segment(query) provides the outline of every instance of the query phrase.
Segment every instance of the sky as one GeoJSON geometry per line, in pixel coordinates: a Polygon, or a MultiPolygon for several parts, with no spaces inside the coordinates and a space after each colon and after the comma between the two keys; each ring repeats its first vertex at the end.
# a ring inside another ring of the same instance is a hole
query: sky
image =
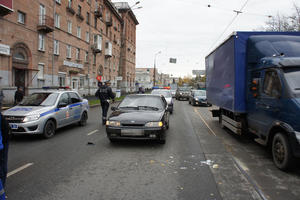
{"type": "MultiPolygon", "coordinates": [[[[209,54],[212,50],[229,37],[232,32],[237,31],[246,31],[261,30],[270,15],[274,17],[277,13],[289,15],[293,12],[293,3],[300,5],[300,0],[140,0],[140,3],[132,8],[139,22],[137,29],[137,36],[136,40],[137,44],[136,55],[136,67],[153,67],[156,56],[156,66],[159,72],[166,73],[178,77],[183,77],[188,75],[192,75],[192,70],[205,70],[205,56],[209,54]],[[232,10],[240,10],[244,5],[243,13],[239,14],[230,26],[228,26],[233,19],[237,14],[232,10]],[[169,58],[177,58],[177,64],[169,63],[169,58]],[[141,5],[142,9],[133,9],[141,5]],[[228,28],[225,32],[226,26],[228,28]]],[[[133,5],[138,1],[132,0],[127,0],[129,5],[133,5]]],[[[113,0],[114,3],[121,0],[113,0]]]]}

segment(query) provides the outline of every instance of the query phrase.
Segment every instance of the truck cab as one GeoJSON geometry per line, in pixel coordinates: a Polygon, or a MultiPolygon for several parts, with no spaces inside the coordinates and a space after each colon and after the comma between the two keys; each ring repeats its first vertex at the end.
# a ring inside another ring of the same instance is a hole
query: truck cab
{"type": "Polygon", "coordinates": [[[248,83],[249,87],[247,98],[248,113],[247,114],[248,130],[253,133],[258,137],[257,141],[262,144],[271,146],[274,162],[280,168],[286,168],[292,161],[292,156],[300,157],[300,74],[300,57],[285,57],[283,54],[277,57],[263,58],[258,65],[258,67],[251,70],[249,76],[250,78],[248,83]]]}

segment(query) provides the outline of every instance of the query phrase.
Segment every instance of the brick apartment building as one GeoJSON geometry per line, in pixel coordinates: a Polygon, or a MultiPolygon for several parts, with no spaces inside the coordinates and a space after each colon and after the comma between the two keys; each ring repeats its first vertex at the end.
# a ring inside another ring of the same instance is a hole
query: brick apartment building
{"type": "Polygon", "coordinates": [[[103,81],[111,80],[114,90],[118,87],[128,91],[135,89],[135,64],[136,26],[138,22],[128,3],[124,2],[115,4],[108,0],[12,0],[0,0],[0,84],[5,96],[4,103],[11,102],[17,86],[25,87],[27,95],[45,86],[68,86],[77,90],[82,94],[93,94],[97,88],[96,76],[101,75],[103,81]],[[6,6],[11,4],[12,7],[6,6]]]}

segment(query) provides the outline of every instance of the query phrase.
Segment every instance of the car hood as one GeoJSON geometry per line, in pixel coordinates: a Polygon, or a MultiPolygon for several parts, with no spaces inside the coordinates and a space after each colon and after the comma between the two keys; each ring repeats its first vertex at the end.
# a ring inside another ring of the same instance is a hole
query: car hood
{"type": "Polygon", "coordinates": [[[208,98],[205,96],[195,96],[194,98],[202,99],[206,100],[208,98]]]}
{"type": "Polygon", "coordinates": [[[3,112],[3,115],[6,116],[26,116],[38,114],[41,114],[50,110],[51,110],[52,107],[36,106],[15,106],[3,112]]]}
{"type": "Polygon", "coordinates": [[[116,110],[110,115],[109,120],[116,121],[133,123],[139,123],[143,124],[147,122],[154,121],[160,121],[163,115],[164,111],[140,111],[142,110],[135,111],[129,110],[131,111],[123,110],[116,110]]]}

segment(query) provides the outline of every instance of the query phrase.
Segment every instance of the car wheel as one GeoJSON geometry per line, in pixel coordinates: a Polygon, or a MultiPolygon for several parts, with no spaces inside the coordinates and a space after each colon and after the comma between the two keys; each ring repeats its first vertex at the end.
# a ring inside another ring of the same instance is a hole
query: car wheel
{"type": "Polygon", "coordinates": [[[87,123],[88,116],[87,112],[84,111],[82,114],[81,118],[79,122],[80,127],[81,126],[85,126],[87,123]]]}
{"type": "Polygon", "coordinates": [[[191,101],[189,99],[189,104],[191,104],[191,101]]]}
{"type": "Polygon", "coordinates": [[[194,106],[196,105],[194,99],[192,102],[193,107],[194,106]]]}
{"type": "Polygon", "coordinates": [[[48,138],[46,139],[53,137],[55,133],[55,128],[56,130],[55,124],[53,120],[48,120],[45,125],[44,128],[43,134],[44,138],[48,138]]]}
{"type": "Polygon", "coordinates": [[[112,143],[116,143],[117,141],[117,139],[111,138],[109,138],[110,142],[112,143]]]}
{"type": "Polygon", "coordinates": [[[291,167],[294,160],[291,150],[291,148],[287,138],[286,135],[285,135],[281,133],[276,133],[273,139],[272,144],[272,152],[273,160],[276,166],[277,167],[282,170],[286,170],[290,167],[291,167]]]}
{"type": "Polygon", "coordinates": [[[158,143],[161,144],[165,144],[166,142],[166,140],[165,133],[163,133],[158,140],[158,143]]]}

